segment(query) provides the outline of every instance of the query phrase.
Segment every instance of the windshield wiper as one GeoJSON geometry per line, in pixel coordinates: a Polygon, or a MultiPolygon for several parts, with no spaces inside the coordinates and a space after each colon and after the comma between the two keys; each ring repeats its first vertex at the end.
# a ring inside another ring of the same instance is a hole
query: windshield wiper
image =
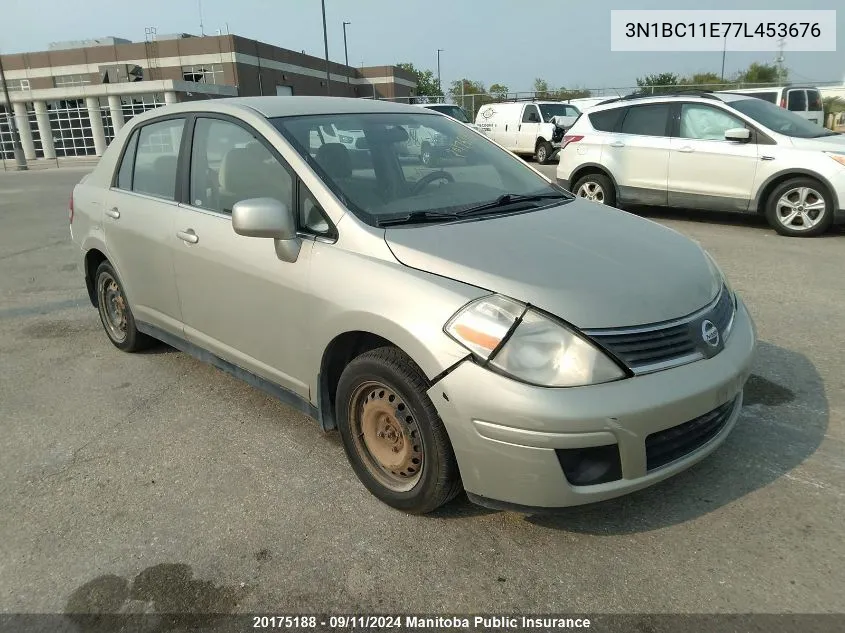
{"type": "Polygon", "coordinates": [[[415,211],[398,217],[390,217],[382,219],[377,219],[377,225],[381,227],[428,222],[433,222],[459,219],[459,215],[454,213],[449,213],[433,211],[415,211]]]}
{"type": "Polygon", "coordinates": [[[503,194],[493,201],[465,209],[457,213],[458,216],[463,217],[497,209],[503,209],[517,203],[540,201],[546,199],[562,199],[568,201],[574,199],[563,193],[549,193],[547,194],[535,194],[531,195],[513,194],[503,194]]]}

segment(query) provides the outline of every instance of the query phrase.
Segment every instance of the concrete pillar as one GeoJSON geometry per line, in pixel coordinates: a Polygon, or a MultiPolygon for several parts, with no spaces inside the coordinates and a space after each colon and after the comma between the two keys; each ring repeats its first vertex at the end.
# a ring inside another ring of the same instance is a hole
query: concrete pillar
{"type": "Polygon", "coordinates": [[[13,107],[16,125],[18,129],[24,155],[27,160],[35,160],[36,156],[34,143],[32,137],[26,106],[24,102],[14,102],[13,107]]]}
{"type": "Polygon", "coordinates": [[[102,156],[106,148],[106,142],[99,100],[99,97],[86,97],[86,105],[91,126],[95,148],[95,152],[97,156],[102,156]]]}
{"type": "Polygon", "coordinates": [[[166,91],[164,94],[165,104],[168,105],[177,103],[176,93],[172,91],[166,91]]]}
{"type": "Polygon", "coordinates": [[[109,95],[108,101],[112,123],[115,135],[118,133],[125,123],[122,107],[121,98],[116,95],[109,95]]]}
{"type": "Polygon", "coordinates": [[[42,101],[35,101],[34,105],[39,133],[41,140],[44,157],[46,159],[55,159],[56,155],[54,146],[52,130],[48,112],[46,106],[46,102],[42,101]]]}

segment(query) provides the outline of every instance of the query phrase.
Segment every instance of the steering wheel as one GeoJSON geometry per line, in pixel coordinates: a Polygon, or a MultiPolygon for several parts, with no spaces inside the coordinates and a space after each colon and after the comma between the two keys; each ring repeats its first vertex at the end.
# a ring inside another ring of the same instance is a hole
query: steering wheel
{"type": "Polygon", "coordinates": [[[413,186],[411,190],[411,195],[417,195],[426,187],[432,183],[440,180],[444,180],[451,183],[454,182],[454,177],[449,173],[443,170],[439,170],[427,174],[418,180],[413,186]]]}

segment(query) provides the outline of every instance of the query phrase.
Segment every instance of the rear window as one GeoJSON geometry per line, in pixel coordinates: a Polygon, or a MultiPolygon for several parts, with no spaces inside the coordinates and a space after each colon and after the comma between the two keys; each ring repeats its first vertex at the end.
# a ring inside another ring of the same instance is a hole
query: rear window
{"type": "Polygon", "coordinates": [[[629,108],[622,125],[621,132],[627,134],[654,136],[667,136],[667,124],[669,117],[670,104],[649,104],[651,105],[633,106],[629,108]]]}
{"type": "Polygon", "coordinates": [[[808,110],[813,111],[820,111],[823,109],[821,96],[819,90],[807,90],[808,110]]]}
{"type": "Polygon", "coordinates": [[[788,92],[787,107],[790,111],[800,111],[802,112],[807,110],[807,95],[805,90],[791,90],[788,92]]]}
{"type": "Polygon", "coordinates": [[[613,108],[615,109],[606,110],[592,113],[587,115],[593,128],[600,131],[611,132],[615,130],[624,111],[624,108],[613,108]]]}

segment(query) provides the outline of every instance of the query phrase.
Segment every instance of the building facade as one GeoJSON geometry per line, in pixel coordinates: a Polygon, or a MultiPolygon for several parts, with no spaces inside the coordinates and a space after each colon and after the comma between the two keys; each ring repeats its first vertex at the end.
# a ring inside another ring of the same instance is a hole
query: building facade
{"type": "MultiPolygon", "coordinates": [[[[328,87],[324,59],[234,35],[194,36],[186,34],[160,36],[149,28],[144,43],[110,37],[84,41],[53,44],[45,51],[1,56],[12,108],[27,160],[75,156],[99,156],[125,122],[133,116],[161,105],[189,100],[238,96],[284,95],[325,95],[370,98],[413,97],[417,86],[412,74],[394,66],[353,68],[330,61],[328,87]]],[[[10,161],[13,157],[13,143],[5,99],[0,93],[0,156],[10,161]]]]}

